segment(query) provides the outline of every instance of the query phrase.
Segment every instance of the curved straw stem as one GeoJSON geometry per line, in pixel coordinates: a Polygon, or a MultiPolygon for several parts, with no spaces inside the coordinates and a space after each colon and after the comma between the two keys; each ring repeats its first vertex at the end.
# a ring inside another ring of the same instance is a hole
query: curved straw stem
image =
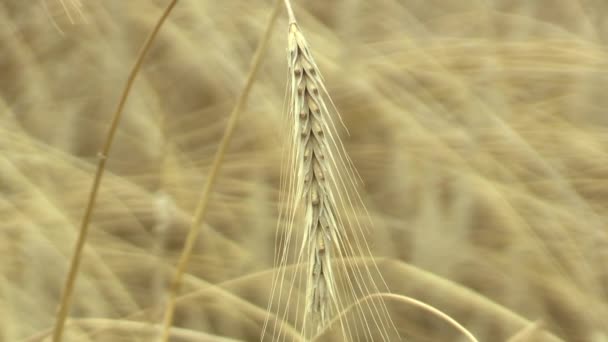
{"type": "Polygon", "coordinates": [[[289,20],[289,24],[296,23],[295,15],[294,14],[290,0],[284,0],[284,2],[288,15],[289,20]]]}
{"type": "Polygon", "coordinates": [[[251,66],[243,89],[229,117],[224,133],[217,150],[208,176],[195,211],[189,231],[169,290],[167,305],[164,313],[162,335],[160,341],[167,342],[169,337],[169,330],[172,324],[175,308],[175,302],[178,290],[194,246],[200,232],[201,223],[206,212],[212,188],[218,173],[241,112],[247,100],[267,46],[271,36],[272,28],[277,19],[280,7],[281,1],[277,0],[270,18],[262,38],[255,52],[251,66]]]}
{"type": "MultiPolygon", "coordinates": [[[[406,296],[387,293],[376,294],[368,295],[345,309],[326,326],[329,327],[351,310],[356,306],[367,300],[371,300],[375,298],[385,298],[392,299],[410,304],[425,310],[447,322],[454,327],[466,337],[470,342],[480,342],[467,329],[451,317],[448,315],[430,305],[406,296]]],[[[322,336],[323,334],[323,330],[317,337],[322,336]]]]}
{"type": "Polygon", "coordinates": [[[89,197],[79,231],[79,233],[71,260],[67,277],[64,285],[54,328],[53,337],[52,342],[61,342],[66,319],[69,312],[75,283],[79,269],[83,249],[87,238],[89,225],[92,215],[101,181],[114,137],[120,121],[126,102],[135,79],[140,69],[144,59],[164,22],[176,4],[178,0],[171,0],[159,19],[143,45],[131,70],[117,107],[113,115],[107,135],[101,151],[98,155],[98,162],[97,167],[89,197]]]}

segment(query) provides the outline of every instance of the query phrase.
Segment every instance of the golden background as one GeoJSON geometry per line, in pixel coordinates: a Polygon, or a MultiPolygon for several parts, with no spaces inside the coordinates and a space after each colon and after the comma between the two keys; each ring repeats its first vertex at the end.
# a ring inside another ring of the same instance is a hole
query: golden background
{"type": "MultiPolygon", "coordinates": [[[[368,240],[391,291],[429,303],[465,325],[481,341],[505,341],[533,322],[542,321],[545,329],[565,341],[608,342],[608,53],[608,2],[588,0],[335,0],[295,1],[294,9],[334,101],[351,133],[341,137],[364,182],[362,196],[375,225],[368,240]]],[[[267,23],[273,1],[182,0],[169,17],[142,68],[129,99],[108,161],[83,258],[65,341],[149,341],[160,318],[166,289],[230,110],[241,91],[253,53],[267,23]]],[[[67,268],[107,127],[136,54],[167,2],[158,0],[3,0],[0,11],[0,342],[40,341],[52,327],[67,268]]],[[[265,318],[272,273],[275,229],[278,221],[281,150],[286,144],[283,121],[286,74],[287,17],[282,11],[261,69],[222,166],[184,284],[174,320],[185,335],[174,341],[257,341],[265,318]]],[[[410,341],[465,341],[455,329],[422,309],[394,302],[389,308],[402,337],[410,341]]],[[[539,335],[527,341],[554,341],[539,335]]]]}

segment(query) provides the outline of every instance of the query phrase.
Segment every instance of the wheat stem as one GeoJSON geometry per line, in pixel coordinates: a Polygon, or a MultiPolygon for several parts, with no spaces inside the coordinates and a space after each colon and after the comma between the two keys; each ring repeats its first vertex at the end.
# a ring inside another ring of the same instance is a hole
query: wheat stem
{"type": "Polygon", "coordinates": [[[255,52],[249,72],[246,78],[246,82],[242,91],[229,117],[224,133],[217,150],[209,173],[195,211],[189,231],[169,290],[169,295],[163,321],[163,325],[161,341],[166,342],[169,337],[169,330],[172,324],[175,308],[176,297],[181,281],[199,234],[202,221],[207,209],[210,195],[228,146],[234,131],[243,107],[246,103],[258,71],[260,67],[263,56],[269,42],[273,26],[276,21],[280,7],[281,0],[277,0],[274,8],[262,38],[255,52]]]}
{"type": "MultiPolygon", "coordinates": [[[[451,325],[464,335],[469,342],[479,342],[472,333],[450,316],[436,308],[430,305],[407,296],[385,293],[378,294],[369,295],[347,308],[342,312],[327,325],[330,326],[337,320],[355,307],[361,305],[362,302],[378,298],[383,299],[381,298],[391,299],[406,303],[417,307],[427,311],[451,325]]],[[[317,336],[317,339],[322,336],[322,333],[317,336]]]]}
{"type": "Polygon", "coordinates": [[[292,6],[290,0],[284,0],[285,5],[288,15],[290,25],[292,23],[296,23],[296,21],[292,6]]]}
{"type": "Polygon", "coordinates": [[[88,200],[71,260],[69,270],[65,282],[54,328],[53,337],[52,342],[61,342],[66,319],[69,312],[75,283],[79,269],[81,257],[85,242],[87,238],[89,225],[95,204],[99,188],[114,137],[120,121],[124,107],[133,85],[135,79],[147,54],[161,27],[176,4],[178,0],[171,0],[159,19],[143,45],[133,66],[128,77],[117,107],[113,115],[107,135],[101,151],[98,156],[98,162],[96,171],[88,200]]]}

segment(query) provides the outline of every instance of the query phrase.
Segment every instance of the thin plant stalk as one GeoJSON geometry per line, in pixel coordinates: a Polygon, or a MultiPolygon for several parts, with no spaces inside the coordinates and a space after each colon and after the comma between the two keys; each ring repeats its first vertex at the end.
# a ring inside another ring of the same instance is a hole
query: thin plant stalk
{"type": "Polygon", "coordinates": [[[289,23],[290,24],[295,23],[296,21],[292,6],[290,0],[284,0],[285,7],[288,15],[289,23]]]}
{"type": "Polygon", "coordinates": [[[243,89],[230,115],[222,138],[217,149],[210,171],[208,175],[195,211],[189,231],[169,289],[167,304],[164,314],[162,333],[160,341],[167,342],[170,335],[169,331],[172,324],[175,310],[176,300],[177,293],[190,258],[201,229],[201,224],[207,210],[211,191],[216,179],[240,115],[249,95],[269,42],[273,26],[277,19],[281,3],[281,0],[277,0],[270,18],[262,38],[255,52],[249,72],[243,89]]]}
{"type": "MultiPolygon", "coordinates": [[[[472,333],[450,316],[436,308],[430,305],[407,296],[387,293],[381,293],[379,294],[373,294],[368,296],[353,304],[340,313],[328,326],[331,326],[334,322],[339,321],[340,317],[345,315],[355,307],[361,305],[362,302],[379,298],[391,299],[415,306],[429,312],[433,315],[445,321],[457,330],[471,342],[479,342],[472,333]]],[[[317,338],[323,335],[322,333],[317,336],[317,338]]]]}
{"type": "Polygon", "coordinates": [[[98,156],[98,162],[96,171],[84,215],[81,222],[79,233],[70,263],[69,270],[64,285],[54,328],[52,342],[61,342],[66,319],[70,310],[72,296],[82,257],[82,253],[87,237],[90,223],[102,177],[104,173],[105,167],[116,131],[120,122],[125,105],[137,75],[150,48],[162,26],[178,1],[179,0],[171,0],[160,17],[144,43],[130,72],[116,109],[113,115],[106,137],[106,139],[98,156]]]}

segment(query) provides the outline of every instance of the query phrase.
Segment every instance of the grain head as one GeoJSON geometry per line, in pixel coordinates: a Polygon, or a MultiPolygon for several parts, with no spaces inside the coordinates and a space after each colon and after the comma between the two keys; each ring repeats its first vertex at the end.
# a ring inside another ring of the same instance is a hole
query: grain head
{"type": "MultiPolygon", "coordinates": [[[[283,171],[285,196],[287,210],[284,217],[287,227],[283,232],[281,249],[277,260],[279,269],[287,265],[287,254],[294,236],[299,236],[301,241],[296,253],[295,263],[302,266],[302,272],[288,280],[283,271],[278,273],[272,292],[278,291],[279,298],[286,279],[290,295],[294,286],[304,285],[303,310],[300,329],[303,336],[313,336],[322,332],[332,317],[338,317],[343,336],[349,340],[356,339],[355,335],[370,338],[378,332],[383,340],[390,340],[391,335],[396,333],[386,309],[382,303],[364,301],[357,308],[356,318],[361,333],[346,320],[342,320],[340,313],[349,305],[357,302],[363,296],[379,292],[372,275],[378,269],[372,261],[372,266],[351,261],[355,258],[371,256],[366,240],[368,225],[365,221],[365,208],[357,189],[357,175],[342,143],[338,124],[343,123],[330,97],[308,43],[296,22],[292,19],[289,24],[288,39],[287,131],[289,131],[286,164],[283,171]]],[[[272,340],[282,340],[282,332],[274,330],[272,340]]],[[[287,306],[293,305],[288,299],[287,306]]],[[[299,300],[294,306],[300,307],[299,300]]]]}

